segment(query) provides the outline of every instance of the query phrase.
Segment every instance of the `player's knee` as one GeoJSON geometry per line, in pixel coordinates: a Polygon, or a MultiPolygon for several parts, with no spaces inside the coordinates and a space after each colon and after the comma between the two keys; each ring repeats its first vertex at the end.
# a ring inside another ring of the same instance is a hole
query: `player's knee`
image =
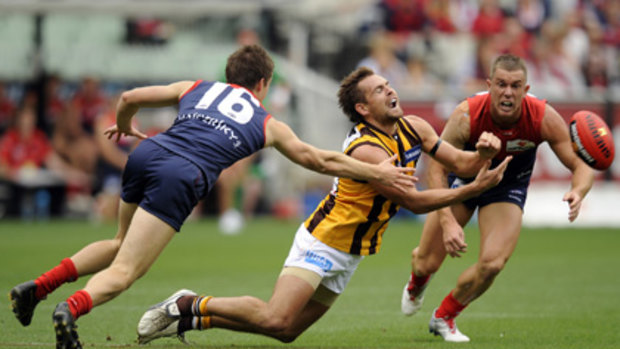
{"type": "Polygon", "coordinates": [[[413,260],[414,270],[417,275],[430,275],[436,273],[441,266],[443,259],[439,257],[436,253],[430,252],[424,253],[418,249],[420,247],[416,247],[412,252],[412,256],[413,260]]]}
{"type": "Polygon", "coordinates": [[[479,271],[482,277],[487,280],[491,280],[495,278],[503,269],[506,263],[502,260],[490,260],[488,261],[481,261],[479,268],[479,271]]]}
{"type": "Polygon", "coordinates": [[[263,330],[275,336],[278,336],[288,333],[291,326],[293,322],[293,317],[286,314],[275,314],[268,309],[259,312],[259,323],[263,330]]]}
{"type": "Polygon", "coordinates": [[[291,343],[296,340],[301,333],[301,332],[296,331],[296,332],[285,331],[285,332],[278,334],[276,338],[280,341],[284,343],[291,343]]]}
{"type": "Polygon", "coordinates": [[[114,281],[112,283],[115,285],[118,292],[121,292],[129,288],[138,277],[135,271],[128,267],[123,265],[113,265],[109,268],[112,273],[114,281]]]}

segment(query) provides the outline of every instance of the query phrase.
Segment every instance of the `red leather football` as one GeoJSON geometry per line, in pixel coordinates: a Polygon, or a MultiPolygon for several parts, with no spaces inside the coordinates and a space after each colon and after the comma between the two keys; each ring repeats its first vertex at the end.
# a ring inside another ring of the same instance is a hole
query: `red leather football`
{"type": "Polygon", "coordinates": [[[603,120],[596,114],[590,111],[579,111],[572,115],[569,124],[569,130],[573,148],[577,155],[592,168],[599,170],[605,170],[610,167],[614,159],[615,151],[613,136],[609,128],[603,120]]]}

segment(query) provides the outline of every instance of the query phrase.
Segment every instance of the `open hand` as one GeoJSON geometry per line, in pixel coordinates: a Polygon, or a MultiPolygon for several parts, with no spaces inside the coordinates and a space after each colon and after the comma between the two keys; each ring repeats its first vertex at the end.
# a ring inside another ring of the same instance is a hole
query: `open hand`
{"type": "Polygon", "coordinates": [[[573,222],[577,217],[580,211],[581,204],[582,200],[582,197],[573,191],[569,191],[564,195],[563,200],[567,202],[569,206],[569,214],[568,218],[570,222],[573,222]]]}
{"type": "Polygon", "coordinates": [[[116,136],[115,142],[119,142],[122,135],[131,136],[138,137],[136,138],[145,139],[149,137],[132,126],[128,129],[124,130],[119,130],[118,125],[114,125],[104,130],[104,135],[106,135],[108,139],[112,139],[112,137],[116,136]]]}
{"type": "Polygon", "coordinates": [[[503,178],[503,175],[507,167],[509,162],[512,160],[512,156],[508,156],[495,168],[493,170],[489,170],[491,164],[491,160],[486,160],[475,179],[479,186],[484,190],[489,189],[500,183],[503,178]]]}
{"type": "Polygon", "coordinates": [[[394,187],[401,191],[406,192],[409,188],[413,187],[418,180],[418,178],[412,175],[415,173],[415,168],[411,168],[394,166],[393,163],[397,158],[396,154],[378,164],[380,174],[379,182],[384,185],[394,187]]]}

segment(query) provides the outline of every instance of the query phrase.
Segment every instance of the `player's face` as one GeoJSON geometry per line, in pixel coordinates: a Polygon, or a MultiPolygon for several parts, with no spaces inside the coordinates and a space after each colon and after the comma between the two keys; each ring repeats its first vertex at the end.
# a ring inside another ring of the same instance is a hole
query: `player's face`
{"type": "Polygon", "coordinates": [[[367,77],[359,82],[359,88],[363,91],[366,98],[366,103],[362,103],[364,111],[370,117],[380,122],[391,121],[401,118],[403,114],[396,91],[391,87],[386,79],[376,74],[367,77]]]}
{"type": "Polygon", "coordinates": [[[521,104],[524,97],[529,89],[529,85],[526,84],[526,77],[524,71],[520,70],[510,71],[498,68],[491,79],[487,81],[488,88],[491,98],[491,114],[496,121],[501,122],[511,123],[515,121],[520,117],[521,111],[521,104]]]}

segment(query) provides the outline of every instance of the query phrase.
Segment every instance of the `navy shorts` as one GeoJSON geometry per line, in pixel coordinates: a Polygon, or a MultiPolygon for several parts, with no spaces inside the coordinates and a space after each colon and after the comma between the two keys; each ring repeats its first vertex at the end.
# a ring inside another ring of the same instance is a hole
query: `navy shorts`
{"type": "Polygon", "coordinates": [[[175,154],[148,139],[141,142],[135,150],[130,154],[123,174],[121,198],[126,202],[138,204],[143,209],[156,216],[171,226],[178,232],[185,220],[202,197],[206,195],[208,189],[203,173],[195,164],[184,158],[175,154]]]}
{"type": "MultiPolygon", "coordinates": [[[[513,203],[520,207],[522,211],[523,211],[527,195],[528,183],[517,182],[515,183],[502,183],[484,192],[480,195],[476,197],[463,201],[466,206],[472,210],[478,207],[482,207],[492,203],[501,202],[508,202],[513,203]]],[[[449,183],[452,189],[468,183],[452,175],[449,178],[449,183]]]]}

